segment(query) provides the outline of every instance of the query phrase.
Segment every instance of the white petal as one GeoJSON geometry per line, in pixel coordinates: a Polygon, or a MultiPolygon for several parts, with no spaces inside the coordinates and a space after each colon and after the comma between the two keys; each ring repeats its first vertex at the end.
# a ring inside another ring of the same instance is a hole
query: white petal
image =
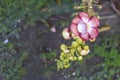
{"type": "Polygon", "coordinates": [[[77,29],[78,27],[78,31],[81,33],[86,33],[87,29],[86,25],[83,23],[79,23],[77,29]]]}

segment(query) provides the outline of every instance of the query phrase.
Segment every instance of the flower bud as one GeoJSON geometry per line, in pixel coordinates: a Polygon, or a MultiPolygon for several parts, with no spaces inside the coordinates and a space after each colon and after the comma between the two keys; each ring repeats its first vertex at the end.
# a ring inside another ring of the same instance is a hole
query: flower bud
{"type": "Polygon", "coordinates": [[[65,64],[64,67],[67,68],[71,65],[68,63],[69,64],[65,64]]]}
{"type": "Polygon", "coordinates": [[[65,50],[66,48],[67,47],[63,44],[61,44],[60,48],[61,50],[65,50]]]}
{"type": "Polygon", "coordinates": [[[62,33],[63,38],[67,40],[71,39],[70,33],[68,28],[65,28],[62,33]]]}
{"type": "Polygon", "coordinates": [[[71,33],[71,36],[75,41],[79,36],[74,35],[76,34],[71,33]]]}
{"type": "Polygon", "coordinates": [[[74,54],[75,50],[75,48],[71,49],[70,48],[70,53],[74,54]]]}
{"type": "Polygon", "coordinates": [[[84,46],[84,50],[86,51],[89,50],[89,46],[85,45],[87,46],[84,46]]]}
{"type": "Polygon", "coordinates": [[[70,59],[72,62],[74,60],[73,56],[71,56],[70,59]]]}
{"type": "Polygon", "coordinates": [[[77,60],[77,57],[73,57],[74,60],[77,60]]]}
{"type": "Polygon", "coordinates": [[[78,48],[77,46],[77,51],[80,52],[81,52],[82,49],[80,45],[78,48]]]}
{"type": "Polygon", "coordinates": [[[84,41],[80,38],[77,38],[77,42],[80,44],[84,43],[82,42],[84,41]]]}
{"type": "Polygon", "coordinates": [[[79,44],[75,41],[73,41],[72,44],[73,47],[77,47],[79,44]]]}
{"type": "Polygon", "coordinates": [[[66,49],[62,51],[65,53],[69,53],[70,51],[70,50],[66,48],[66,49]]]}
{"type": "Polygon", "coordinates": [[[89,48],[86,52],[86,50],[83,50],[79,53],[83,56],[84,56],[88,54],[89,52],[89,48]]]}
{"type": "Polygon", "coordinates": [[[77,57],[73,56],[75,57],[71,56],[70,59],[72,61],[77,60],[77,57]]]}
{"type": "Polygon", "coordinates": [[[80,62],[83,58],[83,56],[79,56],[78,59],[80,62]]]}

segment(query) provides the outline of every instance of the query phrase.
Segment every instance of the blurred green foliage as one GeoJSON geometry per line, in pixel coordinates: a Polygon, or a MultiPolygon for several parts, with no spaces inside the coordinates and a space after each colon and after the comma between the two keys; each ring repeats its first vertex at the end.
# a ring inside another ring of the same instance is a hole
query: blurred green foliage
{"type": "MultiPolygon", "coordinates": [[[[22,65],[25,59],[27,58],[28,54],[27,52],[21,51],[21,49],[17,50],[16,51],[16,46],[20,46],[21,44],[21,43],[14,41],[10,41],[12,40],[16,40],[13,38],[18,38],[19,40],[19,33],[22,29],[29,28],[29,26],[34,26],[36,21],[40,21],[45,19],[52,14],[64,12],[71,12],[72,7],[73,3],[73,1],[71,0],[70,1],[66,0],[60,0],[60,2],[59,4],[58,0],[0,0],[0,78],[1,80],[1,76],[4,80],[21,80],[22,74],[23,76],[25,72],[24,69],[22,65]],[[3,42],[6,40],[8,40],[8,42],[6,43],[3,42]],[[69,5],[65,5],[64,7],[64,4],[71,4],[69,5]],[[59,5],[60,3],[62,5],[59,5]]],[[[52,55],[43,55],[43,58],[46,59],[51,59],[51,57],[55,56],[54,54],[52,55]]]]}
{"type": "Polygon", "coordinates": [[[111,80],[115,79],[116,80],[120,80],[120,66],[119,68],[120,64],[120,53],[119,55],[120,52],[119,47],[120,41],[119,43],[120,36],[119,35],[113,36],[109,38],[106,38],[102,44],[98,46],[96,44],[95,49],[95,54],[96,52],[98,56],[99,55],[104,61],[105,62],[95,66],[98,67],[102,67],[102,70],[101,71],[96,73],[95,76],[97,80],[101,79],[101,77],[104,79],[111,80]]]}
{"type": "Polygon", "coordinates": [[[0,48],[0,54],[1,52],[0,57],[0,77],[4,78],[2,79],[5,80],[21,80],[22,77],[25,73],[25,71],[23,67],[22,66],[25,59],[27,58],[28,54],[27,52],[23,52],[19,54],[18,55],[19,52],[15,50],[11,49],[10,49],[3,47],[4,48],[0,48]]]}
{"type": "Polygon", "coordinates": [[[2,37],[4,37],[8,38],[10,36],[8,35],[15,34],[20,28],[20,27],[24,27],[30,25],[34,25],[34,22],[38,20],[39,19],[41,19],[47,17],[50,13],[50,11],[49,10],[43,11],[41,11],[42,9],[47,7],[53,4],[52,1],[52,0],[49,1],[49,5],[47,2],[47,0],[24,0],[26,1],[22,0],[0,0],[0,33],[2,37]],[[22,22],[21,21],[23,21],[22,24],[21,23],[19,28],[18,24],[22,22]],[[24,21],[25,24],[23,24],[24,21]],[[26,24],[28,25],[25,25],[26,24]]]}
{"type": "Polygon", "coordinates": [[[15,35],[19,30],[20,32],[21,27],[24,28],[27,26],[31,26],[35,25],[36,20],[37,21],[41,21],[39,20],[44,19],[51,15],[51,14],[65,12],[71,12],[72,7],[73,3],[73,1],[72,0],[68,1],[64,0],[60,0],[60,1],[62,5],[61,6],[57,6],[60,4],[58,0],[49,0],[49,2],[48,4],[48,0],[0,0],[0,32],[2,38],[4,38],[2,39],[7,38],[13,35],[17,36],[15,35]],[[65,4],[70,4],[68,5],[63,5],[65,4]]]}

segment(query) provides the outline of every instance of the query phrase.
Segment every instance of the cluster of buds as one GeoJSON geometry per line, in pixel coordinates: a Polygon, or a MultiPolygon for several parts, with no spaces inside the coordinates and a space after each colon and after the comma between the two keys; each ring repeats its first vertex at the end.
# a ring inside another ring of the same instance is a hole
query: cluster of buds
{"type": "Polygon", "coordinates": [[[74,37],[75,42],[74,40],[71,44],[71,46],[66,46],[65,44],[61,44],[60,48],[61,48],[62,51],[60,55],[60,61],[59,59],[57,65],[58,69],[63,68],[68,68],[70,65],[70,63],[68,62],[73,61],[80,61],[84,58],[82,57],[86,55],[89,53],[89,46],[84,44],[86,43],[80,38],[76,36],[77,37],[74,37]]]}
{"type": "Polygon", "coordinates": [[[89,51],[89,46],[84,43],[89,40],[92,41],[94,41],[98,35],[98,30],[99,22],[98,18],[94,16],[90,16],[90,15],[84,12],[80,12],[72,21],[69,28],[65,28],[62,33],[62,34],[64,38],[65,39],[69,40],[70,39],[74,39],[74,40],[71,44],[70,46],[67,46],[63,44],[62,43],[60,47],[62,51],[60,55],[60,60],[57,60],[57,65],[58,69],[63,68],[68,68],[70,65],[70,61],[79,61],[83,59],[83,55],[84,56],[88,54],[90,50],[89,51]]]}

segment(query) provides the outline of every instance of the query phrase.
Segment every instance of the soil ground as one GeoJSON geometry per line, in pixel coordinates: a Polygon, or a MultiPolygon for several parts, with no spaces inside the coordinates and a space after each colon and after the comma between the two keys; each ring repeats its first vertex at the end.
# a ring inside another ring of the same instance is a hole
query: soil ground
{"type": "MultiPolygon", "coordinates": [[[[55,26],[56,30],[56,32],[55,33],[50,31],[50,30],[46,25],[41,22],[40,21],[36,22],[36,26],[29,27],[26,29],[21,31],[20,34],[20,39],[17,41],[19,41],[23,44],[22,45],[21,49],[26,51],[29,52],[29,56],[28,57],[24,63],[23,66],[26,70],[26,73],[22,80],[68,80],[64,74],[60,71],[56,71],[56,63],[53,61],[43,61],[45,60],[41,59],[40,54],[44,53],[47,54],[52,50],[52,51],[56,51],[56,53],[58,56],[60,51],[59,47],[61,43],[64,43],[69,44],[70,41],[67,41],[63,39],[61,33],[64,28],[68,26],[55,25],[60,19],[60,16],[66,19],[67,21],[69,18],[70,14],[63,13],[62,15],[60,14],[55,14],[47,19],[48,23],[53,26],[53,25],[55,26]],[[67,19],[65,18],[68,17],[67,19]]],[[[99,34],[98,38],[95,43],[98,43],[103,39],[101,38],[107,35],[113,35],[120,34],[120,16],[118,15],[116,15],[116,13],[112,8],[109,2],[108,1],[104,1],[106,2],[102,3],[103,7],[104,8],[100,10],[96,10],[99,12],[100,16],[104,17],[106,17],[100,20],[101,23],[100,28],[103,28],[101,27],[107,24],[111,27],[111,30],[106,31],[99,34]],[[116,16],[111,17],[113,18],[111,18],[107,16],[114,15],[116,16]]],[[[103,60],[98,57],[94,56],[91,60],[87,61],[86,62],[87,65],[93,65],[101,63],[103,60]]],[[[93,74],[88,71],[90,70],[83,70],[83,72],[81,75],[85,76],[83,75],[89,76],[93,74]]],[[[74,71],[74,69],[70,69],[68,70],[63,71],[67,73],[74,71]]],[[[97,71],[101,70],[99,69],[95,70],[97,71]]],[[[68,79],[71,80],[75,80],[73,79],[68,79]]],[[[88,68],[87,66],[86,69],[88,68]]]]}

